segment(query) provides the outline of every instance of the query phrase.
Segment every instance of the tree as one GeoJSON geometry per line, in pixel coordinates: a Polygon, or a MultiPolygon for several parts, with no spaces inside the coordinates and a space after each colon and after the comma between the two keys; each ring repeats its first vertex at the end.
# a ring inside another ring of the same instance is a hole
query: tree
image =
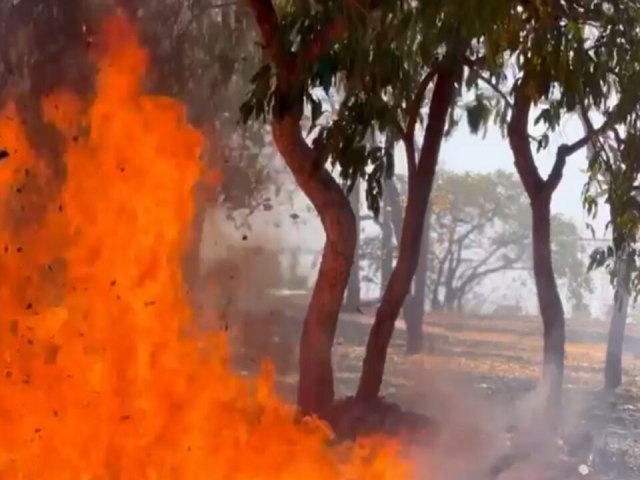
{"type": "MultiPolygon", "coordinates": [[[[502,171],[487,173],[459,173],[443,170],[438,175],[431,203],[430,240],[431,250],[426,289],[431,297],[431,307],[435,310],[460,310],[466,298],[491,275],[515,268],[525,270],[531,268],[530,242],[528,232],[531,227],[529,206],[522,194],[522,186],[515,175],[502,171]]],[[[551,221],[553,234],[552,257],[558,279],[566,283],[569,296],[577,305],[584,303],[584,292],[591,288],[579,241],[579,235],[575,224],[559,215],[552,215],[551,221]]],[[[398,193],[401,198],[406,195],[406,184],[401,176],[395,176],[400,189],[398,193]]]]}
{"type": "Polygon", "coordinates": [[[253,115],[259,118],[270,117],[273,138],[278,149],[294,176],[298,185],[313,205],[322,222],[326,237],[317,280],[304,322],[301,342],[299,366],[298,404],[303,411],[318,413],[330,405],[334,397],[331,353],[338,317],[353,261],[356,237],[355,218],[348,199],[337,181],[325,167],[327,158],[322,144],[309,145],[303,135],[300,124],[305,104],[305,94],[310,88],[310,77],[306,68],[332,49],[335,38],[345,36],[346,18],[340,14],[327,20],[316,14],[313,35],[303,21],[297,21],[296,26],[305,27],[310,36],[297,38],[303,42],[296,50],[293,44],[288,42],[286,34],[291,33],[290,18],[282,14],[280,18],[271,0],[251,0],[247,3],[252,9],[262,38],[267,63],[254,76],[254,88],[243,109],[245,121],[253,115]]]}
{"type": "MultiPolygon", "coordinates": [[[[638,141],[634,117],[627,124],[627,134],[625,139],[618,131],[601,141],[606,150],[598,151],[597,144],[589,144],[587,149],[589,162],[593,165],[595,159],[602,155],[600,162],[604,168],[592,169],[589,182],[584,195],[585,205],[591,213],[595,213],[598,199],[603,198],[608,205],[611,220],[609,225],[612,231],[613,245],[606,249],[600,248],[592,252],[590,268],[606,267],[609,271],[614,289],[613,307],[611,313],[604,372],[604,388],[613,391],[622,384],[622,357],[633,275],[637,270],[636,260],[637,252],[633,246],[636,242],[640,210],[640,202],[637,197],[635,184],[639,173],[638,154],[638,141]]],[[[587,116],[579,115],[583,128],[588,132],[590,121],[587,116]]]]}
{"type": "MultiPolygon", "coordinates": [[[[464,76],[463,57],[468,51],[472,40],[482,34],[479,30],[495,21],[496,10],[488,9],[479,10],[479,16],[467,25],[468,12],[464,3],[429,2],[420,4],[410,3],[397,12],[399,24],[409,35],[401,44],[398,39],[392,39],[410,50],[402,52],[406,73],[400,73],[399,78],[405,75],[422,79],[415,87],[399,89],[397,80],[387,88],[404,93],[399,99],[410,98],[404,103],[394,103],[392,93],[390,111],[394,118],[395,134],[400,136],[408,163],[408,192],[397,260],[381,300],[368,341],[356,398],[364,402],[373,401],[378,395],[381,387],[387,351],[396,320],[409,290],[420,258],[424,225],[440,149],[451,115],[464,76]],[[425,126],[421,141],[416,142],[416,124],[426,98],[426,93],[433,81],[433,86],[427,109],[425,126]],[[420,52],[418,60],[413,66],[411,50],[420,52]]],[[[373,46],[382,39],[387,46],[391,41],[382,34],[368,41],[373,46]]]]}
{"type": "MultiPolygon", "coordinates": [[[[505,103],[498,117],[506,128],[516,168],[531,204],[534,271],[538,300],[544,328],[544,360],[543,375],[547,396],[547,417],[554,420],[560,412],[564,365],[565,325],[563,305],[558,290],[552,261],[550,208],[551,198],[561,180],[566,160],[592,140],[624,121],[637,105],[637,94],[631,85],[631,80],[637,80],[637,72],[632,71],[629,65],[637,65],[638,25],[638,8],[633,1],[614,6],[587,2],[574,2],[564,5],[554,2],[518,2],[513,5],[510,20],[501,32],[503,48],[488,50],[480,65],[470,60],[466,64],[478,68],[476,80],[488,80],[481,69],[485,68],[494,79],[487,82],[505,103]],[[540,175],[531,144],[532,138],[540,150],[548,145],[549,133],[555,130],[564,113],[578,111],[588,106],[602,114],[604,121],[582,138],[558,148],[554,164],[546,178],[540,175]],[[498,85],[508,83],[504,68],[507,57],[517,70],[515,81],[509,87],[513,94],[510,98],[498,85]],[[533,107],[540,109],[534,123],[546,126],[546,132],[536,139],[528,132],[533,107]]],[[[487,110],[485,99],[480,96],[470,112],[480,125],[487,110]]]]}
{"type": "Polygon", "coordinates": [[[432,230],[433,258],[430,279],[430,287],[432,308],[438,310],[460,309],[466,296],[487,277],[497,272],[509,269],[521,263],[526,254],[527,205],[522,199],[521,187],[516,178],[503,171],[485,174],[457,173],[444,171],[440,176],[434,195],[435,205],[432,230]]]}
{"type": "Polygon", "coordinates": [[[399,255],[372,328],[357,396],[362,400],[376,398],[381,383],[387,349],[395,321],[414,274],[418,257],[425,212],[440,146],[462,68],[459,52],[465,49],[457,30],[463,9],[457,9],[458,18],[440,22],[445,2],[418,5],[411,3],[366,2],[355,7],[341,2],[283,4],[279,17],[271,1],[250,1],[260,28],[269,62],[260,69],[254,80],[255,86],[244,108],[246,116],[270,117],[274,139],[299,184],[316,208],[325,228],[328,240],[303,331],[299,403],[316,411],[332,399],[330,354],[337,315],[353,258],[354,236],[353,214],[344,195],[324,165],[329,161],[340,167],[340,174],[351,190],[357,178],[366,178],[368,204],[377,214],[383,178],[393,173],[389,152],[379,145],[367,146],[364,141],[373,126],[384,133],[393,132],[402,139],[409,163],[410,184],[399,255]],[[337,115],[323,125],[317,125],[323,113],[323,105],[314,94],[313,87],[319,87],[327,97],[333,87],[342,97],[337,115]],[[415,134],[426,92],[431,82],[435,82],[421,148],[416,150],[415,134]],[[306,102],[312,113],[312,125],[317,126],[312,145],[307,144],[300,131],[300,119],[306,102]],[[434,31],[422,29],[423,18],[434,31]]]}

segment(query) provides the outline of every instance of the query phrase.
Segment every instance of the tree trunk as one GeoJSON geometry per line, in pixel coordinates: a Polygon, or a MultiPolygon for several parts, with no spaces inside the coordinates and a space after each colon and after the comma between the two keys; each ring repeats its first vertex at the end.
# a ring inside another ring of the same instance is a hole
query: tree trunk
{"type": "Polygon", "coordinates": [[[380,392],[388,348],[397,318],[414,276],[419,258],[422,234],[428,202],[431,192],[441,145],[449,111],[455,91],[455,79],[453,71],[444,68],[438,74],[431,100],[429,115],[418,164],[409,165],[408,195],[399,249],[398,258],[376,314],[367,345],[360,382],[356,396],[360,401],[374,401],[380,392]]]}
{"type": "Polygon", "coordinates": [[[381,241],[381,263],[380,296],[382,297],[385,288],[388,283],[393,267],[394,252],[393,235],[393,226],[391,218],[391,211],[388,205],[388,198],[385,196],[384,200],[381,225],[382,236],[381,241]]]}
{"type": "Polygon", "coordinates": [[[356,241],[356,246],[354,254],[354,259],[349,278],[344,306],[345,311],[353,313],[359,311],[361,298],[360,277],[360,188],[360,182],[356,182],[354,189],[351,194],[350,201],[351,207],[355,215],[356,241]]]}
{"type": "Polygon", "coordinates": [[[533,266],[538,302],[543,324],[543,384],[546,402],[546,419],[552,428],[558,425],[562,411],[562,388],[564,373],[565,347],[565,322],[563,306],[553,271],[551,241],[551,198],[562,179],[567,156],[567,144],[557,148],[555,161],[546,179],[542,178],[536,165],[528,133],[529,118],[533,102],[527,89],[532,79],[530,72],[526,72],[515,88],[514,103],[508,127],[508,137],[518,175],[530,201],[532,214],[533,266]]]}
{"type": "Polygon", "coordinates": [[[620,386],[622,382],[622,361],[623,347],[629,302],[629,287],[633,258],[627,253],[622,253],[616,262],[617,276],[616,288],[614,295],[614,306],[609,330],[607,348],[604,378],[605,376],[605,388],[609,390],[614,390],[620,386]]]}
{"type": "Polygon", "coordinates": [[[422,236],[422,242],[418,264],[413,281],[412,293],[406,298],[403,310],[403,314],[406,326],[407,339],[406,352],[409,355],[414,355],[422,353],[424,345],[424,338],[423,325],[425,308],[426,284],[430,231],[430,208],[428,205],[422,236]]]}
{"type": "Polygon", "coordinates": [[[302,134],[300,122],[303,114],[305,82],[300,74],[299,65],[313,64],[324,51],[324,47],[302,52],[296,55],[285,46],[278,32],[278,17],[272,2],[253,0],[248,3],[252,10],[264,44],[264,49],[276,67],[276,87],[272,111],[272,133],[274,141],[298,185],[313,205],[321,220],[326,237],[316,282],[304,322],[300,346],[299,369],[298,404],[303,413],[321,414],[332,403],[334,396],[332,361],[331,354],[339,314],[353,262],[356,242],[356,221],[349,200],[336,180],[325,167],[326,159],[320,149],[314,149],[306,141],[302,134]]]}
{"type": "Polygon", "coordinates": [[[561,396],[564,372],[565,348],[565,323],[564,312],[553,269],[551,243],[550,211],[551,195],[545,191],[541,191],[531,202],[532,211],[533,267],[539,306],[543,324],[543,379],[547,402],[546,407],[549,420],[556,419],[561,407],[561,396]]]}
{"type": "Polygon", "coordinates": [[[356,243],[356,221],[349,200],[338,183],[324,167],[315,170],[312,162],[313,152],[301,135],[298,115],[291,114],[275,118],[272,123],[273,137],[280,153],[291,170],[299,186],[313,205],[321,220],[326,236],[317,278],[305,319],[300,344],[298,396],[298,404],[303,413],[320,413],[333,402],[334,396],[332,361],[331,354],[338,318],[353,262],[356,243]]]}

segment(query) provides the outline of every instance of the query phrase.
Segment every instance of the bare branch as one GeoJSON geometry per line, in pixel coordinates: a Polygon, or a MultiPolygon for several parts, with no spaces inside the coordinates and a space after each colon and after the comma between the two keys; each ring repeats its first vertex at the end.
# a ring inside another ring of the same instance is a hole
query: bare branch
{"type": "MultiPolygon", "coordinates": [[[[611,118],[610,118],[603,122],[603,123],[598,129],[593,129],[591,124],[591,131],[589,132],[583,137],[571,144],[566,144],[561,147],[566,158],[567,158],[596,140],[609,130],[615,127],[611,118]]],[[[590,124],[590,120],[586,119],[587,120],[590,124]]]]}
{"type": "Polygon", "coordinates": [[[465,66],[470,69],[474,71],[478,78],[497,94],[498,94],[508,108],[512,110],[514,107],[513,103],[500,87],[496,85],[487,77],[481,73],[478,69],[477,65],[478,65],[477,61],[472,60],[465,56],[463,60],[465,66]]]}

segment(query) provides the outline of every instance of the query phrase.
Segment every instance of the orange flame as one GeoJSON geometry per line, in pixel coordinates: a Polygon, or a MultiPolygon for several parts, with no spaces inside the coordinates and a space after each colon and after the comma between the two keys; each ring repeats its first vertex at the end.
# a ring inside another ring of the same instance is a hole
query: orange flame
{"type": "Polygon", "coordinates": [[[66,179],[57,199],[41,187],[49,180],[48,163],[31,146],[13,105],[8,105],[0,118],[0,143],[11,155],[0,163],[0,267],[0,348],[2,367],[0,382],[0,479],[227,479],[407,479],[409,468],[400,457],[397,444],[389,439],[363,439],[349,446],[330,447],[331,432],[318,420],[295,421],[293,409],[274,396],[269,366],[255,382],[244,380],[230,372],[225,338],[218,334],[203,334],[194,327],[182,285],[181,260],[194,208],[191,190],[201,176],[199,157],[204,137],[187,123],[184,107],[170,98],[144,95],[141,90],[147,55],[138,43],[134,29],[119,16],[106,21],[100,41],[95,98],[89,105],[67,92],[57,92],[43,101],[44,119],[55,125],[65,141],[66,179]]]}

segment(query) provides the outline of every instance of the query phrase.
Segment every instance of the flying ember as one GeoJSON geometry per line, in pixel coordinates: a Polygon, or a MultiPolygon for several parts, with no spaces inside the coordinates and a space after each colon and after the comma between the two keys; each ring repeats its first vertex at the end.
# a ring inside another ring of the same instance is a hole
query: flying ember
{"type": "Polygon", "coordinates": [[[63,141],[63,169],[53,167],[52,160],[30,143],[16,104],[7,104],[0,116],[0,144],[7,155],[0,164],[0,350],[2,357],[0,385],[0,479],[136,479],[337,479],[402,480],[411,474],[396,442],[390,439],[362,439],[350,445],[331,446],[331,430],[318,420],[296,420],[294,408],[279,400],[272,390],[272,373],[266,365],[261,376],[251,382],[234,374],[229,367],[226,338],[221,334],[201,333],[193,323],[180,275],[193,209],[192,189],[201,175],[200,153],[204,137],[187,123],[184,106],[170,98],[146,95],[141,89],[147,58],[132,26],[116,15],[106,21],[96,43],[96,94],[88,100],[60,90],[42,100],[42,113],[63,141]]]}

